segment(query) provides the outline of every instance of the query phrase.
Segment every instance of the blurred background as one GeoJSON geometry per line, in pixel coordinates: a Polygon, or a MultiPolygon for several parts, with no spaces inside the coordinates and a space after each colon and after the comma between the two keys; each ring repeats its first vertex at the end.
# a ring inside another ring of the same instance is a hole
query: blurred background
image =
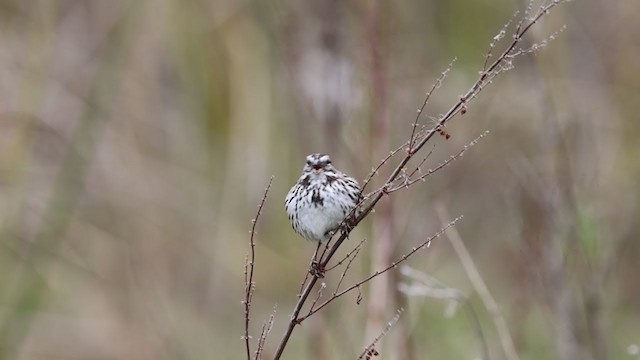
{"type": "MultiPolygon", "coordinates": [[[[155,0],[151,1],[1,0],[0,13],[0,359],[244,359],[243,329],[244,265],[252,219],[270,177],[276,176],[258,226],[256,284],[250,333],[255,338],[276,304],[275,323],[264,352],[270,359],[286,326],[314,246],[293,233],[283,208],[284,195],[299,176],[307,153],[328,152],[337,167],[362,181],[379,160],[410,137],[411,124],[428,88],[455,57],[456,63],[427,106],[421,125],[447,111],[477,78],[492,38],[525,2],[500,0],[350,1],[275,1],[155,0]]],[[[362,288],[360,305],[357,292],[341,298],[296,328],[284,355],[285,359],[355,359],[401,307],[403,316],[376,348],[383,359],[476,359],[488,351],[491,359],[640,359],[640,221],[639,85],[640,81],[639,2],[582,0],[560,5],[534,29],[522,45],[530,46],[567,27],[541,50],[516,59],[515,69],[503,74],[446,127],[452,138],[436,137],[423,151],[434,151],[425,167],[433,167],[488,129],[490,134],[458,161],[419,184],[383,200],[343,246],[344,253],[365,237],[367,241],[344,281],[349,285],[411,249],[444,225],[436,208],[464,218],[455,228],[498,308],[488,307],[476,290],[478,285],[446,236],[405,263],[467,299],[451,312],[451,301],[400,292],[397,286],[414,283],[396,270],[362,288]]],[[[329,294],[340,273],[331,272],[326,279],[329,294]]],[[[373,184],[379,186],[390,169],[383,168],[373,184]]]]}

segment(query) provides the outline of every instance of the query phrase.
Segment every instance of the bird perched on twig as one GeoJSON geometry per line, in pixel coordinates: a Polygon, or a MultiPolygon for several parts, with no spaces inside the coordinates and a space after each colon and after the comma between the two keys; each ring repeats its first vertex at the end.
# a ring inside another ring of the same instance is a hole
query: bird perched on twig
{"type": "Polygon", "coordinates": [[[333,166],[329,155],[323,154],[311,154],[306,157],[306,162],[301,176],[296,183],[290,190],[285,199],[285,207],[290,221],[294,230],[304,238],[313,241],[324,242],[328,240],[343,222],[346,216],[351,213],[361,200],[361,190],[356,180],[338,170],[333,166]]]}

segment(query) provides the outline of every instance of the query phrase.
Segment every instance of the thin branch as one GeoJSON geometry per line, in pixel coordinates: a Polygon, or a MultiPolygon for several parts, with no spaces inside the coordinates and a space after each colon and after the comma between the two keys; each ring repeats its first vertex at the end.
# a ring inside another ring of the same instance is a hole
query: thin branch
{"type": "Polygon", "coordinates": [[[388,266],[380,270],[376,271],[371,275],[347,288],[333,295],[314,310],[309,312],[305,317],[299,319],[299,323],[308,317],[321,309],[338,298],[368,282],[404,262],[411,256],[420,250],[430,247],[431,242],[443,234],[446,230],[454,225],[464,217],[460,216],[450,222],[435,234],[426,239],[426,240],[401,257],[399,260],[395,261],[388,266]]]}
{"type": "Polygon", "coordinates": [[[378,354],[377,350],[375,350],[375,346],[391,329],[398,321],[404,309],[400,308],[395,315],[387,324],[377,337],[367,346],[365,348],[361,354],[358,358],[358,360],[364,359],[368,360],[372,358],[372,356],[377,356],[378,354]]]}
{"type": "Polygon", "coordinates": [[[378,172],[382,166],[383,166],[395,155],[403,149],[408,145],[409,145],[409,142],[406,142],[393,150],[374,168],[372,170],[369,174],[365,179],[361,188],[363,192],[368,185],[372,179],[378,172]]]}
{"type": "Polygon", "coordinates": [[[298,317],[301,310],[315,284],[319,278],[315,273],[307,284],[298,300],[290,317],[290,321],[287,328],[286,332],[281,340],[273,360],[277,360],[281,357],[285,347],[292,333],[295,326],[299,324],[299,320],[298,317]]]}
{"type": "MultiPolygon", "coordinates": [[[[475,98],[482,89],[492,81],[494,77],[509,67],[503,69],[504,64],[511,64],[514,50],[521,39],[535,24],[555,6],[568,0],[552,0],[552,2],[541,7],[536,15],[525,24],[525,20],[521,21],[513,34],[512,41],[499,57],[485,70],[481,72],[479,77],[466,93],[460,97],[448,111],[440,117],[436,125],[422,135],[414,135],[413,145],[409,143],[411,151],[407,151],[404,157],[388,177],[381,191],[377,192],[357,214],[355,209],[360,210],[360,203],[342,222],[349,225],[340,235],[319,263],[320,268],[326,267],[327,264],[347,238],[352,229],[358,225],[364,218],[368,216],[383,196],[388,193],[386,189],[393,183],[405,169],[408,163],[433,137],[443,127],[462,110],[466,108],[466,104],[475,98]]],[[[318,274],[314,274],[304,288],[294,308],[287,328],[277,348],[274,360],[280,359],[294,329],[303,319],[299,318],[300,312],[319,278],[318,274]]],[[[373,277],[378,276],[374,273],[373,277]]]]}
{"type": "MultiPolygon", "coordinates": [[[[327,251],[330,247],[332,242],[334,233],[328,240],[324,245],[323,249],[318,261],[321,262],[325,255],[327,251]]],[[[343,227],[343,226],[350,217],[352,215],[347,215],[338,226],[337,229],[339,229],[343,227]]],[[[355,206],[353,211],[351,212],[355,214],[355,210],[359,207],[361,202],[355,206]]],[[[338,230],[334,231],[337,233],[338,230]]]]}
{"type": "Polygon", "coordinates": [[[323,291],[326,287],[326,283],[324,282],[322,282],[319,289],[318,290],[316,298],[313,301],[310,308],[311,310],[309,311],[312,311],[315,306],[322,296],[323,291]]]}
{"type": "Polygon", "coordinates": [[[325,269],[325,273],[339,266],[345,261],[349,259],[350,259],[351,255],[356,252],[359,251],[366,239],[362,239],[350,252],[346,254],[346,256],[337,263],[329,268],[325,269]]]}
{"type": "MultiPolygon", "coordinates": [[[[401,161],[389,177],[386,183],[390,185],[398,176],[412,157],[416,153],[437,133],[437,130],[443,126],[449,121],[463,108],[465,103],[474,98],[484,87],[485,81],[490,74],[494,73],[496,69],[506,61],[511,59],[510,55],[521,38],[539,21],[542,16],[549,13],[549,10],[559,4],[568,0],[554,0],[549,4],[541,7],[539,11],[524,28],[518,27],[513,36],[513,40],[506,50],[498,57],[486,71],[482,72],[478,79],[462,97],[443,115],[435,126],[430,130],[426,134],[414,148],[401,161]]],[[[357,225],[362,219],[364,219],[382,197],[384,192],[379,192],[364,209],[355,220],[353,224],[357,225]]],[[[347,236],[341,236],[333,247],[329,254],[329,258],[344,240],[347,236]]]]}
{"type": "Polygon", "coordinates": [[[408,178],[411,178],[416,172],[421,173],[421,167],[430,157],[433,153],[435,149],[435,144],[434,144],[430,151],[427,154],[415,168],[408,176],[408,178]]]}
{"type": "MultiPolygon", "coordinates": [[[[300,297],[306,283],[309,278],[309,276],[313,271],[314,267],[317,266],[317,255],[321,246],[322,246],[322,242],[318,241],[317,244],[316,250],[315,250],[313,255],[310,260],[309,266],[308,267],[308,271],[305,272],[305,277],[301,283],[300,287],[301,286],[297,296],[300,297]]],[[[325,250],[323,250],[322,255],[321,253],[320,259],[324,254],[325,250]]],[[[329,244],[325,244],[325,249],[327,245],[329,244]]],[[[332,239],[329,239],[329,243],[330,241],[332,239]]]]}
{"type": "MultiPolygon", "coordinates": [[[[299,299],[302,295],[303,290],[306,283],[309,278],[310,272],[311,271],[306,271],[305,273],[305,277],[301,283],[300,288],[300,289],[298,292],[297,296],[299,299]]],[[[308,268],[309,269],[311,269],[312,266],[314,261],[315,260],[313,256],[310,258],[310,262],[308,268]]]]}
{"type": "Polygon", "coordinates": [[[275,305],[271,314],[268,319],[264,322],[262,327],[261,334],[258,341],[258,345],[254,359],[255,360],[260,360],[264,351],[264,345],[268,336],[272,329],[274,323],[274,319],[277,307],[275,305]]]}
{"type": "Polygon", "coordinates": [[[341,275],[334,291],[333,294],[334,296],[339,290],[340,286],[346,275],[352,263],[355,259],[359,253],[361,249],[361,246],[359,246],[363,243],[361,242],[356,249],[354,256],[350,258],[344,270],[341,275]]]}
{"type": "MultiPolygon", "coordinates": [[[[485,60],[482,71],[486,71],[488,63],[493,54],[492,52],[498,42],[500,42],[505,36],[508,29],[512,22],[519,13],[519,11],[515,11],[511,19],[506,23],[504,25],[499,32],[493,39],[489,46],[489,49],[485,55],[485,60]]],[[[521,19],[520,23],[523,21],[521,19]]],[[[516,32],[519,30],[517,28],[516,32]]]]}
{"type": "MultiPolygon", "coordinates": [[[[416,178],[412,179],[408,176],[404,182],[386,190],[389,194],[390,193],[397,191],[403,188],[406,188],[414,184],[419,181],[424,181],[426,177],[430,176],[448,165],[463,156],[463,155],[470,147],[474,146],[484,137],[490,132],[485,130],[485,132],[469,143],[462,148],[457,154],[451,155],[448,159],[441,163],[433,169],[429,169],[427,172],[416,178]]],[[[412,172],[413,175],[416,171],[412,172]]]]}
{"type": "Polygon", "coordinates": [[[251,305],[255,284],[253,280],[255,261],[255,245],[256,225],[261,213],[274,178],[272,175],[265,190],[264,194],[260,202],[255,218],[251,220],[252,224],[250,235],[250,256],[245,259],[245,298],[243,302],[245,308],[244,319],[244,334],[242,338],[245,342],[247,360],[251,360],[250,340],[251,338],[249,334],[250,316],[251,305]]]}
{"type": "Polygon", "coordinates": [[[414,152],[413,147],[416,133],[416,128],[418,124],[419,119],[429,100],[433,92],[437,89],[442,85],[443,81],[447,76],[457,59],[458,58],[454,58],[449,64],[447,68],[443,71],[433,84],[431,88],[427,93],[421,107],[417,110],[417,114],[415,119],[412,125],[412,131],[409,142],[408,141],[409,146],[408,150],[409,154],[414,152]]]}
{"type": "Polygon", "coordinates": [[[534,53],[546,46],[549,42],[554,40],[558,35],[566,30],[566,25],[563,25],[560,29],[556,31],[539,42],[533,44],[528,48],[521,48],[517,51],[512,54],[513,57],[529,53],[534,53]]]}

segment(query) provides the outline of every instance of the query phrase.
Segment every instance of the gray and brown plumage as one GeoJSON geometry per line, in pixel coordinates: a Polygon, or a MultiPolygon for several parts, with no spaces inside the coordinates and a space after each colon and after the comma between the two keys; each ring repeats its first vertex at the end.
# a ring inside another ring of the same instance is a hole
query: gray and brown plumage
{"type": "Polygon", "coordinates": [[[332,165],[330,157],[325,154],[312,154],[307,156],[302,175],[288,193],[285,200],[285,208],[294,230],[307,240],[324,242],[329,239],[333,231],[335,231],[348,214],[357,206],[361,198],[361,190],[356,180],[339,171],[332,165]]]}

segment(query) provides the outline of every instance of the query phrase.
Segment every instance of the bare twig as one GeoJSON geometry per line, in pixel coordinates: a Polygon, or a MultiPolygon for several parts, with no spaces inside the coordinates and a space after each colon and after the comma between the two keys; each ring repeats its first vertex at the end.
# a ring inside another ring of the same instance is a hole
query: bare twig
{"type": "Polygon", "coordinates": [[[404,309],[400,308],[397,312],[395,316],[390,320],[377,337],[367,346],[365,348],[361,354],[358,358],[358,360],[364,359],[367,360],[371,359],[372,356],[377,356],[378,354],[377,350],[375,350],[375,346],[391,329],[398,321],[404,309]]]}
{"type": "Polygon", "coordinates": [[[341,275],[334,291],[333,294],[334,296],[339,290],[340,286],[346,275],[354,259],[356,258],[360,251],[362,242],[361,242],[356,249],[356,252],[355,252],[353,257],[350,258],[344,270],[341,275]]]}
{"type": "Polygon", "coordinates": [[[440,75],[433,84],[431,88],[427,93],[421,107],[417,110],[417,114],[415,119],[412,125],[412,131],[409,142],[408,141],[409,146],[407,150],[410,153],[414,152],[413,148],[416,132],[416,128],[418,124],[419,119],[431,96],[433,92],[441,86],[444,80],[450,71],[457,58],[454,58],[449,64],[447,68],[440,75]]]}
{"type": "Polygon", "coordinates": [[[276,310],[276,305],[271,314],[267,320],[263,324],[260,337],[259,336],[258,344],[254,360],[258,360],[262,359],[262,354],[264,351],[264,345],[269,334],[272,329],[274,321],[276,310]]]}
{"type": "Polygon", "coordinates": [[[420,162],[415,168],[408,176],[407,178],[410,178],[417,173],[421,173],[421,167],[430,157],[433,153],[435,149],[435,145],[433,145],[433,146],[426,156],[424,156],[422,160],[420,162]]]}
{"type": "MultiPolygon", "coordinates": [[[[466,145],[457,153],[451,156],[446,160],[441,163],[433,169],[428,169],[428,171],[417,178],[411,179],[410,176],[406,177],[405,181],[393,187],[388,188],[386,191],[390,193],[397,191],[403,188],[406,188],[414,184],[419,181],[423,181],[429,176],[440,170],[461,157],[471,147],[475,145],[485,136],[490,132],[485,130],[485,132],[472,141],[466,145]]],[[[419,167],[411,173],[413,174],[417,171],[419,171],[419,167]]]]}
{"type": "MultiPolygon", "coordinates": [[[[415,132],[416,123],[408,142],[410,149],[391,173],[382,187],[368,198],[366,204],[360,204],[344,219],[343,224],[348,224],[334,243],[328,242],[324,252],[319,262],[320,268],[324,268],[347,238],[352,229],[371,213],[376,205],[384,195],[388,194],[389,187],[402,173],[406,173],[406,167],[409,162],[433,137],[442,128],[461,111],[466,110],[466,105],[478,95],[499,74],[513,67],[512,62],[515,56],[516,47],[520,41],[539,20],[557,5],[568,0],[550,0],[552,1],[542,6],[534,16],[522,19],[519,23],[512,36],[512,40],[501,54],[491,65],[484,67],[475,83],[461,96],[447,112],[442,115],[431,129],[421,134],[415,132]]],[[[319,278],[318,274],[314,274],[304,288],[292,312],[288,326],[278,346],[274,359],[280,359],[294,329],[304,318],[299,317],[302,309],[319,278]]],[[[359,287],[358,283],[352,287],[337,294],[338,296],[359,287]]],[[[368,278],[365,282],[377,276],[379,271],[368,278]]],[[[315,311],[325,306],[326,302],[315,311]]],[[[384,162],[388,162],[391,156],[384,162]]],[[[374,175],[377,170],[373,170],[374,175]]],[[[332,297],[330,301],[336,298],[332,297]]]]}
{"type": "Polygon", "coordinates": [[[344,258],[342,258],[339,262],[332,266],[324,270],[327,272],[339,266],[347,260],[356,252],[356,256],[366,239],[362,239],[350,252],[346,254],[344,258]]]}
{"type": "MultiPolygon", "coordinates": [[[[300,289],[298,292],[298,298],[300,298],[302,294],[304,287],[308,279],[309,279],[310,271],[306,271],[305,274],[305,276],[303,280],[300,285],[300,289]]],[[[311,268],[315,260],[315,258],[316,257],[312,256],[309,263],[308,269],[312,269],[311,268]]]]}
{"type": "Polygon", "coordinates": [[[324,282],[322,282],[319,289],[318,290],[316,298],[313,301],[310,308],[310,311],[312,311],[317,303],[321,298],[323,293],[323,291],[326,287],[326,283],[324,282]]]}
{"type": "Polygon", "coordinates": [[[249,334],[250,316],[251,305],[255,284],[253,281],[254,268],[255,264],[255,245],[256,225],[260,216],[274,177],[272,176],[270,179],[260,203],[255,218],[251,220],[252,224],[250,235],[250,256],[247,257],[245,261],[245,298],[243,302],[245,309],[244,318],[245,322],[244,331],[242,338],[245,342],[246,348],[246,355],[248,360],[251,359],[250,340],[251,338],[249,334]]]}
{"type": "Polygon", "coordinates": [[[312,310],[304,317],[299,319],[299,323],[308,317],[338,298],[368,282],[404,262],[411,256],[420,250],[430,247],[431,242],[443,234],[446,230],[454,225],[464,217],[460,216],[447,224],[439,231],[435,234],[429,237],[419,245],[415,247],[410,251],[401,257],[399,260],[395,261],[388,266],[380,270],[376,271],[371,275],[366,278],[339,292],[334,294],[316,308],[312,310]]]}
{"type": "Polygon", "coordinates": [[[361,188],[364,192],[364,190],[368,185],[372,179],[378,172],[392,157],[398,153],[403,149],[410,143],[406,142],[393,150],[374,168],[372,170],[369,174],[365,179],[361,188]]]}
{"type": "MultiPolygon", "coordinates": [[[[322,262],[323,257],[324,258],[327,251],[330,247],[333,239],[333,234],[330,239],[325,243],[322,251],[319,258],[318,262],[322,262]]],[[[339,225],[338,228],[339,229],[343,227],[349,217],[350,216],[346,216],[339,225]]],[[[360,206],[361,202],[356,205],[356,206],[352,212],[352,213],[360,206]]]]}
{"type": "MultiPolygon", "coordinates": [[[[482,72],[486,71],[489,60],[491,59],[493,50],[497,44],[504,38],[508,29],[512,22],[519,13],[517,10],[513,15],[511,19],[506,23],[504,25],[496,36],[494,37],[489,46],[489,49],[485,55],[485,60],[482,72]]],[[[524,18],[523,17],[519,24],[519,26],[522,22],[524,18]]],[[[515,30],[518,31],[519,27],[515,30]]]]}

